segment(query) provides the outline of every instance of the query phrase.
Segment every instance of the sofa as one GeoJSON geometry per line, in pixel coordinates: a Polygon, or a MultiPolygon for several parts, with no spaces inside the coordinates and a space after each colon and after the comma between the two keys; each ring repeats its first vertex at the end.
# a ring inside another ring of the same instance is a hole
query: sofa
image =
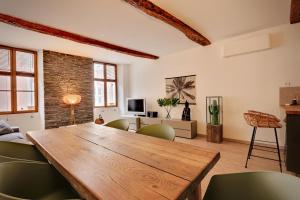
{"type": "Polygon", "coordinates": [[[2,131],[0,135],[0,141],[9,141],[13,142],[28,143],[25,137],[20,131],[18,127],[11,126],[7,124],[7,123],[2,120],[0,120],[0,130],[2,131]]]}
{"type": "Polygon", "coordinates": [[[21,133],[20,132],[18,127],[11,127],[13,131],[12,133],[8,133],[3,135],[0,135],[0,141],[12,141],[16,140],[16,141],[20,140],[24,140],[25,138],[25,136],[21,133]]]}

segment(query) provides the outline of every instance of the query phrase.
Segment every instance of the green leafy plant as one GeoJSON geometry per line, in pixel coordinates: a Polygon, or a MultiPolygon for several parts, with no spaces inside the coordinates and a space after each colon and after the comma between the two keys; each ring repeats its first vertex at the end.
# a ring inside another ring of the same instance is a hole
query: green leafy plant
{"type": "Polygon", "coordinates": [[[178,105],[180,101],[179,98],[159,98],[157,101],[157,102],[160,107],[164,107],[167,113],[167,114],[166,118],[169,119],[171,118],[170,113],[172,109],[172,108],[177,106],[177,103],[178,105]]]}
{"type": "Polygon", "coordinates": [[[219,125],[219,118],[220,108],[220,104],[219,106],[216,100],[213,100],[212,105],[209,105],[209,111],[211,119],[211,124],[214,125],[219,125]]]}

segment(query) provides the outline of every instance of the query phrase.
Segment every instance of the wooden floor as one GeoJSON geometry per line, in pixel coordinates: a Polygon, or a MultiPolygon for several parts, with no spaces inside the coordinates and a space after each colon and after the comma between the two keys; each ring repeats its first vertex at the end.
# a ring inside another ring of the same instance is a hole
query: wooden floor
{"type": "MultiPolygon", "coordinates": [[[[273,171],[280,172],[280,170],[278,162],[264,159],[251,157],[251,158],[248,162],[248,169],[245,168],[246,154],[247,156],[249,145],[235,142],[224,141],[222,144],[209,143],[204,136],[199,136],[194,139],[190,139],[176,138],[175,141],[203,147],[210,149],[219,151],[221,154],[221,158],[216,165],[204,180],[201,185],[202,189],[202,194],[204,194],[206,190],[211,177],[214,175],[219,174],[232,173],[252,171],[273,171]]],[[[277,154],[276,154],[254,150],[252,152],[258,155],[267,156],[277,159],[277,154]]],[[[286,172],[284,162],[283,167],[284,173],[292,173],[286,172]]],[[[282,154],[282,159],[284,158],[282,154]]]]}

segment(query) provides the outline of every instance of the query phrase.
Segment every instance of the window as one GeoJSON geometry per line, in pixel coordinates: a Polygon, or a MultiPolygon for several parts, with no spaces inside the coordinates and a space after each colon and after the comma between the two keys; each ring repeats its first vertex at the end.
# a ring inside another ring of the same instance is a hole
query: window
{"type": "Polygon", "coordinates": [[[94,93],[95,99],[94,103],[95,107],[116,107],[117,105],[117,67],[115,64],[111,64],[98,62],[94,62],[94,93]]]}
{"type": "Polygon", "coordinates": [[[37,78],[37,53],[33,51],[8,47],[4,46],[0,46],[0,114],[8,114],[30,112],[37,112],[38,110],[37,78]]]}

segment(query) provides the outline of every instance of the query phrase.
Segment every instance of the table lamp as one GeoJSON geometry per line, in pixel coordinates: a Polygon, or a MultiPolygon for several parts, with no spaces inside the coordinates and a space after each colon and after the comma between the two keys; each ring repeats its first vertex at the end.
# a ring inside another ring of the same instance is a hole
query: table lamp
{"type": "Polygon", "coordinates": [[[74,109],[76,108],[74,108],[76,104],[79,104],[81,100],[81,96],[80,95],[68,94],[63,97],[63,102],[68,105],[70,105],[70,107],[71,113],[70,111],[71,123],[74,124],[75,124],[75,114],[74,109]]]}

